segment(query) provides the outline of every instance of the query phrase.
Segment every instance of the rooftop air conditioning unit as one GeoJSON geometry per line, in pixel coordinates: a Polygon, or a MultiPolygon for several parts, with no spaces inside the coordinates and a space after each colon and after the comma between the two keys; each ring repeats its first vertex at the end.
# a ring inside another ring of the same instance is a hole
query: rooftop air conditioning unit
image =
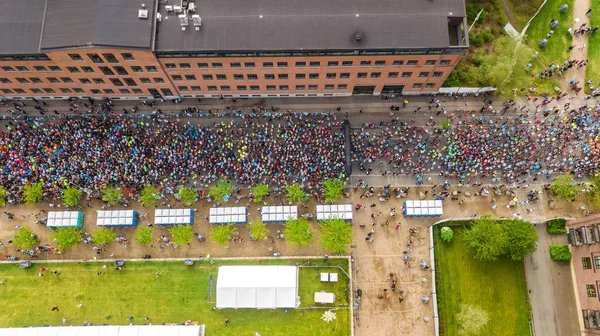
{"type": "Polygon", "coordinates": [[[180,6],[175,5],[173,8],[174,8],[174,12],[177,13],[182,13],[183,11],[182,7],[180,6]]]}
{"type": "Polygon", "coordinates": [[[148,10],[146,9],[142,9],[138,10],[138,18],[141,19],[147,19],[148,17],[148,10]]]}
{"type": "Polygon", "coordinates": [[[196,7],[195,3],[191,2],[190,2],[188,6],[188,11],[190,12],[194,12],[196,11],[196,7]]]}
{"type": "Polygon", "coordinates": [[[199,31],[200,29],[201,24],[202,26],[202,21],[200,15],[195,14],[193,15],[192,16],[193,24],[195,28],[196,31],[199,31]]]}
{"type": "Polygon", "coordinates": [[[171,5],[166,5],[165,8],[168,13],[172,13],[173,11],[173,6],[171,5]]]}

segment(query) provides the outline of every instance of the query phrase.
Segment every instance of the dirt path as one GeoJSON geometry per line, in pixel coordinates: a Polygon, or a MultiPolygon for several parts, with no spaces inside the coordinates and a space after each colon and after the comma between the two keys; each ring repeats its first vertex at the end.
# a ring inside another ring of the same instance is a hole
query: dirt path
{"type": "Polygon", "coordinates": [[[523,27],[519,27],[516,23],[516,21],[513,16],[508,5],[507,0],[502,0],[502,3],[506,14],[510,24],[516,29],[521,30],[522,28],[523,27]]]}

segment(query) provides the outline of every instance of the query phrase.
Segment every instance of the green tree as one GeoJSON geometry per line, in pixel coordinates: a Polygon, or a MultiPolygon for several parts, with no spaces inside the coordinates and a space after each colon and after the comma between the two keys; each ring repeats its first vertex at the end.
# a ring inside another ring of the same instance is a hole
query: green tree
{"type": "Polygon", "coordinates": [[[447,130],[451,128],[452,127],[452,123],[447,119],[441,122],[441,129],[443,130],[447,130]]]}
{"type": "Polygon", "coordinates": [[[502,221],[500,225],[503,227],[507,237],[506,254],[510,259],[518,261],[524,260],[528,256],[532,254],[537,248],[538,235],[532,223],[516,219],[502,221]]]}
{"type": "Polygon", "coordinates": [[[144,206],[149,207],[153,206],[160,197],[158,191],[154,186],[149,184],[144,187],[140,194],[139,200],[144,206]]]}
{"type": "Polygon", "coordinates": [[[342,180],[337,178],[335,179],[329,179],[325,180],[323,184],[325,200],[326,203],[332,203],[339,199],[343,193],[344,188],[346,187],[346,183],[342,180]]]}
{"type": "Polygon", "coordinates": [[[134,235],[136,241],[139,245],[144,246],[151,244],[153,240],[152,238],[154,230],[153,228],[139,227],[138,227],[134,235]]]}
{"type": "Polygon", "coordinates": [[[560,198],[573,202],[576,200],[580,193],[579,189],[575,186],[575,182],[571,174],[566,174],[557,177],[552,185],[550,189],[553,194],[560,198]]]}
{"type": "Polygon", "coordinates": [[[211,239],[216,243],[225,247],[229,241],[235,233],[235,229],[233,224],[228,224],[226,225],[213,225],[211,232],[211,239]]]}
{"type": "Polygon", "coordinates": [[[256,221],[251,221],[248,225],[249,230],[252,235],[253,239],[256,241],[264,240],[266,236],[269,231],[266,227],[266,224],[261,221],[263,220],[254,220],[256,221]]]}
{"type": "Polygon", "coordinates": [[[15,236],[13,240],[16,245],[20,248],[24,250],[32,250],[38,243],[37,237],[33,231],[28,227],[21,227],[15,232],[15,236]]]}
{"type": "Polygon", "coordinates": [[[0,186],[0,207],[1,207],[5,206],[6,202],[6,198],[8,197],[8,193],[4,186],[0,186]]]}
{"type": "Polygon", "coordinates": [[[587,195],[587,197],[594,205],[595,206],[600,208],[600,174],[595,174],[591,179],[588,185],[589,189],[589,191],[587,195]]]}
{"type": "Polygon", "coordinates": [[[36,183],[27,183],[24,187],[23,193],[24,195],[24,201],[25,203],[30,205],[35,203],[41,200],[43,196],[43,189],[42,182],[38,182],[36,183]]]}
{"type": "Polygon", "coordinates": [[[349,223],[348,223],[342,219],[336,218],[325,220],[319,223],[322,230],[320,234],[320,239],[325,250],[340,254],[344,254],[353,240],[352,229],[349,223]]]}
{"type": "Polygon", "coordinates": [[[191,205],[192,203],[196,201],[196,199],[198,196],[196,191],[190,188],[184,187],[179,187],[178,193],[174,195],[176,196],[176,198],[183,202],[187,205],[191,205]]]}
{"type": "Polygon", "coordinates": [[[441,232],[441,238],[443,241],[448,243],[452,241],[453,237],[453,232],[451,228],[449,227],[442,227],[441,232]]]}
{"type": "Polygon", "coordinates": [[[110,229],[105,227],[101,227],[92,233],[92,238],[94,243],[98,245],[105,245],[114,242],[116,239],[116,234],[110,229]]]}
{"type": "Polygon", "coordinates": [[[63,192],[62,199],[66,206],[73,206],[78,204],[81,199],[83,195],[82,191],[75,187],[69,186],[69,187],[63,190],[63,192]]]}
{"type": "Polygon", "coordinates": [[[173,238],[173,243],[178,246],[182,246],[186,244],[191,243],[194,237],[191,225],[177,225],[169,230],[173,238]]]}
{"type": "Polygon", "coordinates": [[[292,204],[298,204],[303,202],[307,200],[308,199],[308,195],[304,192],[301,186],[297,183],[294,184],[286,186],[287,195],[289,203],[292,204]]]}
{"type": "Polygon", "coordinates": [[[81,238],[81,234],[80,229],[72,227],[68,228],[59,228],[54,232],[53,237],[54,240],[57,244],[57,250],[60,252],[75,246],[80,242],[81,238]]]}
{"type": "Polygon", "coordinates": [[[314,237],[314,232],[310,225],[306,219],[301,217],[297,219],[290,219],[286,222],[284,232],[285,237],[288,242],[292,247],[297,248],[301,246],[310,246],[311,241],[314,237]]]}
{"type": "Polygon", "coordinates": [[[570,261],[572,257],[572,253],[567,245],[551,245],[549,248],[551,259],[557,261],[570,261]]]}
{"type": "Polygon", "coordinates": [[[252,194],[255,202],[259,203],[263,202],[263,198],[268,196],[270,194],[269,187],[267,184],[258,184],[251,189],[252,194]]]}
{"type": "Polygon", "coordinates": [[[222,179],[217,184],[210,187],[209,190],[209,196],[216,200],[223,201],[224,201],[226,196],[232,194],[234,188],[230,180],[222,179]]]}
{"type": "Polygon", "coordinates": [[[105,187],[102,191],[102,200],[107,203],[111,205],[114,205],[120,202],[123,196],[123,192],[121,188],[115,187],[105,187]]]}
{"type": "Polygon", "coordinates": [[[495,261],[506,252],[507,238],[506,233],[501,224],[489,217],[483,217],[475,220],[469,229],[465,231],[463,236],[466,242],[468,250],[473,254],[474,258],[482,262],[495,261]]]}

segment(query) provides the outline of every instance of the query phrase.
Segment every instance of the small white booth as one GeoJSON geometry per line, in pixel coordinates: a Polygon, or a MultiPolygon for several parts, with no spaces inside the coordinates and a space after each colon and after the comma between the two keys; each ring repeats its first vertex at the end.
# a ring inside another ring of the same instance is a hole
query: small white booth
{"type": "Polygon", "coordinates": [[[314,299],[315,303],[330,304],[334,303],[335,301],[335,296],[333,293],[323,292],[315,292],[314,295],[314,299]]]}
{"type": "Polygon", "coordinates": [[[214,225],[217,224],[230,224],[228,223],[237,224],[247,224],[247,209],[244,207],[223,207],[221,208],[211,208],[209,212],[209,223],[214,225]]]}
{"type": "Polygon", "coordinates": [[[284,222],[290,219],[298,219],[298,210],[297,206],[263,206],[261,210],[261,215],[263,223],[272,222],[284,222]]]}
{"type": "Polygon", "coordinates": [[[351,204],[344,204],[340,205],[316,205],[316,217],[317,221],[320,221],[335,218],[340,218],[349,221],[351,221],[353,217],[353,210],[351,204]]]}

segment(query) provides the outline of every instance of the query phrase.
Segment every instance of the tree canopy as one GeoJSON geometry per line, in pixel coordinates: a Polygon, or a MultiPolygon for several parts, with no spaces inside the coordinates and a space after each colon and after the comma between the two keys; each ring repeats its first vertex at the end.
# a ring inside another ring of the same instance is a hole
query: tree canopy
{"type": "Polygon", "coordinates": [[[442,227],[441,232],[441,237],[443,241],[448,243],[452,241],[453,237],[453,232],[451,228],[449,227],[442,227]]]}
{"type": "Polygon", "coordinates": [[[194,237],[191,225],[177,225],[169,230],[173,238],[173,243],[177,246],[182,246],[186,244],[191,243],[194,237]]]}
{"type": "Polygon", "coordinates": [[[266,184],[259,184],[251,188],[252,195],[255,202],[259,203],[263,202],[264,197],[268,196],[270,192],[269,190],[269,186],[266,184]]]}
{"type": "Polygon", "coordinates": [[[83,195],[83,192],[77,188],[72,186],[69,186],[69,187],[63,190],[63,192],[62,199],[66,206],[73,206],[78,204],[81,199],[83,195]]]}
{"type": "Polygon", "coordinates": [[[253,239],[256,241],[264,240],[265,239],[268,232],[269,232],[267,228],[266,229],[266,224],[262,222],[262,220],[258,219],[260,220],[251,221],[248,225],[249,230],[252,235],[253,239]]]}
{"type": "Polygon", "coordinates": [[[140,194],[139,200],[144,206],[149,207],[153,206],[160,197],[158,191],[155,187],[155,186],[149,184],[144,187],[140,194]]]}
{"type": "Polygon", "coordinates": [[[555,181],[552,185],[550,189],[553,194],[560,198],[573,202],[576,200],[580,193],[579,189],[575,186],[575,182],[571,174],[566,174],[557,177],[555,181]]]}
{"type": "Polygon", "coordinates": [[[497,260],[500,256],[504,255],[510,259],[519,261],[532,254],[535,250],[537,246],[538,236],[532,224],[525,221],[516,219],[506,220],[497,220],[490,217],[483,217],[473,221],[469,229],[465,231],[463,236],[467,244],[467,247],[476,259],[484,262],[497,260]]]}
{"type": "Polygon", "coordinates": [[[0,207],[4,206],[6,203],[6,198],[8,197],[8,193],[4,186],[0,186],[0,207]]]}
{"type": "Polygon", "coordinates": [[[464,232],[464,238],[467,244],[467,247],[476,259],[484,262],[497,260],[501,255],[505,254],[506,250],[507,235],[502,225],[490,217],[483,217],[473,221],[473,223],[469,229],[464,232]]]}
{"type": "Polygon", "coordinates": [[[314,231],[306,219],[301,217],[297,219],[290,219],[286,222],[284,232],[285,237],[288,242],[292,247],[297,248],[301,246],[309,246],[314,237],[314,231]]]}
{"type": "Polygon", "coordinates": [[[337,178],[335,179],[328,179],[324,181],[323,185],[325,201],[327,203],[331,203],[336,201],[342,196],[344,188],[346,187],[346,183],[342,180],[337,178]]]}
{"type": "Polygon", "coordinates": [[[534,227],[531,223],[521,220],[514,219],[510,220],[502,221],[501,225],[502,225],[507,235],[506,250],[506,254],[510,259],[518,261],[522,260],[533,253],[536,250],[539,237],[534,227]]]}
{"type": "Polygon", "coordinates": [[[588,199],[597,207],[600,208],[600,174],[596,174],[590,179],[589,186],[589,191],[587,195],[588,199]]]}
{"type": "Polygon", "coordinates": [[[111,205],[114,205],[120,202],[123,196],[123,192],[121,188],[115,187],[105,187],[102,191],[102,200],[107,203],[111,205]]]}
{"type": "Polygon", "coordinates": [[[322,230],[320,234],[320,239],[325,250],[340,254],[344,254],[353,240],[352,229],[351,225],[342,219],[335,218],[322,221],[319,224],[322,230]]]}
{"type": "Polygon", "coordinates": [[[286,195],[290,204],[299,204],[307,200],[309,195],[305,193],[302,188],[298,183],[294,183],[296,184],[288,185],[286,189],[287,194],[286,195]]]}
{"type": "Polygon", "coordinates": [[[111,243],[115,241],[116,239],[116,235],[113,230],[110,229],[105,227],[101,227],[92,233],[92,238],[94,243],[98,245],[103,245],[111,243]]]}
{"type": "Polygon", "coordinates": [[[24,250],[32,250],[38,243],[37,237],[33,231],[28,227],[20,227],[16,232],[13,240],[16,245],[20,248],[24,250]]]}
{"type": "Polygon", "coordinates": [[[178,193],[174,196],[178,199],[187,205],[191,205],[194,201],[195,203],[197,196],[198,198],[197,192],[193,189],[181,186],[180,188],[179,186],[178,193]]]}
{"type": "Polygon", "coordinates": [[[214,225],[211,230],[211,239],[216,243],[225,247],[235,233],[235,229],[233,224],[228,224],[226,225],[214,225]]]}
{"type": "Polygon", "coordinates": [[[43,196],[43,187],[42,182],[39,182],[35,183],[26,183],[23,190],[24,200],[25,203],[30,205],[35,203],[41,200],[43,196]]]}
{"type": "Polygon", "coordinates": [[[57,250],[61,252],[67,249],[76,246],[80,242],[81,238],[81,231],[77,228],[72,227],[70,228],[59,228],[54,232],[53,237],[54,240],[57,244],[57,250]]]}
{"type": "Polygon", "coordinates": [[[232,193],[234,189],[234,188],[230,180],[222,179],[217,183],[217,184],[210,187],[209,190],[209,196],[216,200],[220,201],[224,201],[227,195],[233,194],[232,193]]]}
{"type": "Polygon", "coordinates": [[[139,227],[138,227],[134,235],[136,241],[139,245],[144,246],[148,245],[152,243],[152,238],[154,230],[153,228],[139,227]]]}

